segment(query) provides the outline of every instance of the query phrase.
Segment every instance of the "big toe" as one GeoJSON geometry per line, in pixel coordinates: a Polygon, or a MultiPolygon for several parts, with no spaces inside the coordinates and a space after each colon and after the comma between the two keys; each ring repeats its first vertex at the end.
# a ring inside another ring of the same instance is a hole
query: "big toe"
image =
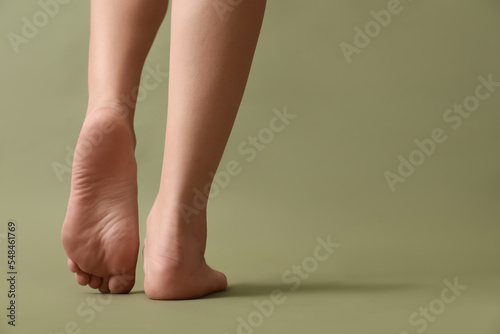
{"type": "Polygon", "coordinates": [[[227,287],[227,279],[226,275],[221,272],[217,270],[213,270],[215,278],[214,281],[214,292],[225,290],[227,287]]]}
{"type": "Polygon", "coordinates": [[[116,294],[123,294],[127,293],[131,291],[135,283],[135,269],[123,274],[110,276],[108,286],[110,292],[116,294]]]}

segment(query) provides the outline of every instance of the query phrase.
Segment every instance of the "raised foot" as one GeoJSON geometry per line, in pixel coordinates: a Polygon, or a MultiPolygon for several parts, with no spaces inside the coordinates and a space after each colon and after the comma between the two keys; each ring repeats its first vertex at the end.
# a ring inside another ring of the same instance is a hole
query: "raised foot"
{"type": "Polygon", "coordinates": [[[80,134],[75,151],[73,166],[70,196],[65,220],[62,229],[62,243],[68,257],[68,266],[75,274],[77,282],[81,285],[87,285],[102,292],[128,293],[135,284],[135,271],[139,246],[136,171],[136,164],[134,155],[135,137],[131,124],[116,110],[111,108],[100,108],[87,115],[80,134]]]}

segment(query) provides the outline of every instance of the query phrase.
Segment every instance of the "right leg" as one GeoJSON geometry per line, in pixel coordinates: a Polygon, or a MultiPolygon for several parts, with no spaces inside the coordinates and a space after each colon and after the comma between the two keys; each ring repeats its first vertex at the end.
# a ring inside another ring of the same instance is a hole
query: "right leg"
{"type": "Polygon", "coordinates": [[[137,196],[136,163],[134,155],[135,141],[133,122],[137,91],[144,62],[167,10],[168,0],[91,0],[91,26],[89,60],[89,99],[86,116],[75,150],[69,201],[66,216],[62,230],[62,242],[68,257],[68,265],[75,274],[77,282],[82,285],[88,285],[103,292],[128,293],[135,283],[135,270],[139,246],[137,196]]]}
{"type": "Polygon", "coordinates": [[[208,198],[204,196],[198,197],[195,192],[208,193],[233,125],[245,88],[260,31],[266,4],[266,0],[246,0],[222,19],[216,9],[218,0],[179,0],[172,3],[172,15],[168,113],[163,166],[159,192],[148,218],[144,250],[145,292],[151,299],[183,299],[196,298],[226,288],[227,282],[224,275],[208,266],[204,257],[207,233],[206,208],[208,198]]]}

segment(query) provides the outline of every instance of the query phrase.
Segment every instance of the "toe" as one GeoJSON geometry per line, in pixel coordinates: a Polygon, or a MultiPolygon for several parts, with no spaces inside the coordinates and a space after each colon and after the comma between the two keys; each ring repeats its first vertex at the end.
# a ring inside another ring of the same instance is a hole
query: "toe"
{"type": "Polygon", "coordinates": [[[81,271],[77,264],[72,260],[69,257],[67,263],[67,264],[71,272],[76,273],[81,271]]]}
{"type": "Polygon", "coordinates": [[[79,271],[75,273],[75,277],[78,284],[84,286],[90,283],[90,275],[82,271],[79,271]]]}
{"type": "Polygon", "coordinates": [[[215,287],[215,291],[221,291],[226,289],[227,287],[227,279],[226,275],[219,271],[215,270],[214,270],[216,277],[217,277],[215,287]]]}
{"type": "Polygon", "coordinates": [[[100,287],[102,280],[102,278],[98,276],[92,275],[91,274],[90,281],[88,284],[91,288],[96,289],[98,289],[100,287]]]}
{"type": "Polygon", "coordinates": [[[118,294],[122,294],[130,292],[133,287],[135,283],[135,269],[121,275],[114,275],[110,277],[109,282],[109,290],[113,293],[118,294]]]}
{"type": "Polygon", "coordinates": [[[99,286],[99,291],[102,293],[108,293],[110,292],[109,287],[109,281],[110,277],[108,275],[107,277],[103,277],[102,280],[100,287],[99,286]]]}
{"type": "Polygon", "coordinates": [[[84,286],[88,284],[90,280],[90,275],[87,273],[82,271],[75,262],[68,258],[68,266],[71,272],[75,273],[75,277],[78,284],[84,286]]]}

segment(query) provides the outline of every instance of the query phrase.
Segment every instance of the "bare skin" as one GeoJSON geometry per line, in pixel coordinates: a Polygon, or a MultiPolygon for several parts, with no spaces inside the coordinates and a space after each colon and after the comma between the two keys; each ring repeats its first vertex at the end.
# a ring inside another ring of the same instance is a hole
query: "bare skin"
{"type": "Polygon", "coordinates": [[[133,118],[135,109],[134,90],[139,84],[144,62],[160,25],[165,15],[168,3],[162,0],[91,0],[91,32],[89,52],[89,99],[86,117],[75,149],[70,196],[66,216],[62,230],[62,242],[68,257],[69,269],[74,272],[78,283],[104,292],[128,293],[134,285],[136,265],[139,248],[136,167],[134,154],[135,144],[135,134],[133,128],[133,118]],[[133,103],[124,102],[123,96],[132,97],[133,103]]]}
{"type": "Polygon", "coordinates": [[[144,252],[145,292],[152,299],[180,299],[200,297],[211,292],[222,290],[227,286],[226,276],[206,265],[204,255],[207,235],[206,202],[196,204],[203,209],[195,214],[186,213],[193,205],[195,188],[204,193],[206,184],[211,184],[213,172],[217,169],[234,122],[247,80],[264,13],[265,1],[255,0],[244,2],[232,12],[226,12],[223,21],[214,9],[212,1],[200,0],[174,1],[172,9],[170,72],[168,115],[164,157],[160,189],[147,221],[147,232],[144,252]]]}
{"type": "MultiPolygon", "coordinates": [[[[226,288],[227,280],[224,274],[209,267],[204,258],[207,236],[206,206],[208,199],[196,203],[194,211],[194,188],[207,193],[219,163],[232,128],[244,91],[261,27],[265,6],[265,0],[242,1],[239,5],[221,14],[214,5],[214,0],[177,0],[173,2],[172,15],[168,113],[163,166],[159,191],[147,220],[147,230],[144,250],[145,293],[152,299],[184,299],[197,298],[226,288]]],[[[92,29],[99,32],[92,36],[89,66],[89,109],[75,152],[72,186],[66,219],[63,226],[63,244],[68,255],[70,269],[75,272],[78,283],[96,288],[103,292],[124,293],[132,288],[138,249],[136,165],[133,153],[135,138],[133,130],[133,110],[120,103],[120,94],[129,92],[137,85],[145,58],[165,13],[167,2],[158,0],[113,0],[106,2],[92,1],[92,29]],[[84,159],[84,142],[95,127],[110,130],[103,134],[101,142],[84,159]],[[122,30],[132,22],[133,27],[122,30]]]]}
{"type": "Polygon", "coordinates": [[[67,213],[62,232],[63,245],[68,255],[68,264],[72,272],[75,272],[77,281],[81,285],[88,285],[103,292],[125,293],[130,291],[134,284],[136,262],[139,244],[138,231],[136,164],[134,156],[135,140],[132,129],[121,114],[110,108],[102,108],[95,111],[86,118],[76,147],[73,165],[72,186],[67,213]]]}

